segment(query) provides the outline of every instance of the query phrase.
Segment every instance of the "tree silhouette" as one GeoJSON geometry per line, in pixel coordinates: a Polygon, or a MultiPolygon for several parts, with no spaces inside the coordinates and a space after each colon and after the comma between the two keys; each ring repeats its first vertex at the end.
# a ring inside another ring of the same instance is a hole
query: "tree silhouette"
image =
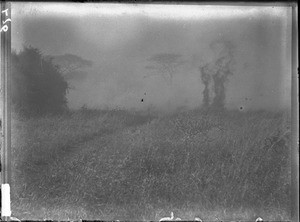
{"type": "Polygon", "coordinates": [[[67,103],[66,94],[69,86],[62,76],[58,68],[54,65],[49,57],[46,60],[38,49],[31,47],[25,47],[20,53],[12,52],[12,104],[14,109],[20,113],[28,116],[45,114],[48,113],[57,113],[67,109],[67,103]]]}
{"type": "Polygon", "coordinates": [[[211,74],[210,76],[211,70],[208,69],[211,68],[207,65],[206,65],[199,68],[201,73],[201,79],[205,87],[203,91],[203,106],[206,108],[208,108],[210,104],[210,91],[209,87],[211,82],[211,74]]]}
{"type": "Polygon", "coordinates": [[[60,72],[64,75],[71,73],[80,69],[88,67],[92,65],[92,62],[88,60],[86,60],[76,55],[70,54],[63,54],[65,55],[50,56],[50,59],[52,56],[52,61],[55,65],[59,66],[60,72]]]}
{"type": "MultiPolygon", "coordinates": [[[[92,62],[88,60],[82,58],[76,55],[70,54],[63,54],[65,55],[47,56],[48,59],[52,58],[52,63],[58,66],[59,70],[67,81],[74,79],[80,80],[86,77],[87,73],[87,72],[84,71],[84,67],[85,68],[92,66],[92,62]]],[[[69,88],[71,89],[75,89],[75,87],[71,86],[69,81],[69,88]]]]}
{"type": "Polygon", "coordinates": [[[153,56],[148,59],[148,61],[152,63],[152,65],[148,65],[144,68],[157,71],[155,73],[144,76],[145,77],[156,75],[162,75],[165,80],[170,84],[172,84],[173,75],[175,74],[176,70],[177,67],[185,63],[185,61],[181,60],[181,55],[177,54],[167,53],[161,53],[153,56]]]}
{"type": "Polygon", "coordinates": [[[204,64],[204,65],[199,67],[201,74],[201,79],[205,87],[203,94],[203,106],[206,108],[211,108],[214,110],[224,110],[225,108],[226,90],[225,83],[228,79],[229,76],[233,74],[232,65],[233,67],[233,53],[234,47],[232,43],[228,41],[222,40],[218,40],[210,43],[210,49],[215,53],[215,58],[212,62],[204,64]],[[211,104],[210,93],[211,78],[213,81],[213,85],[214,97],[211,104]]]}

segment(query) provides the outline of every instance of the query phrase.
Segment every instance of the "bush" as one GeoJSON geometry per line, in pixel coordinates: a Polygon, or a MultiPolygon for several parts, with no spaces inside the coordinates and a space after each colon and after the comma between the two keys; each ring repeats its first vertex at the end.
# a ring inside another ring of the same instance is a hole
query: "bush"
{"type": "Polygon", "coordinates": [[[38,49],[31,47],[25,47],[20,53],[13,52],[12,55],[12,102],[12,106],[15,111],[26,116],[34,116],[52,113],[57,113],[61,112],[67,108],[67,102],[66,95],[68,88],[68,84],[64,79],[56,66],[52,63],[51,59],[45,59],[38,49]]]}

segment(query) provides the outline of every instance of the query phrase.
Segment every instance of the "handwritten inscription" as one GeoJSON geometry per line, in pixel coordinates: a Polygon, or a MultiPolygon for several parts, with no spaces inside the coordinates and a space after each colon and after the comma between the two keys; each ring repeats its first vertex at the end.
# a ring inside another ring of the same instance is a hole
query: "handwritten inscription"
{"type": "Polygon", "coordinates": [[[8,9],[3,10],[1,13],[4,13],[6,17],[9,17],[4,21],[2,21],[2,25],[3,25],[0,30],[1,33],[3,31],[6,32],[8,31],[8,25],[5,23],[10,22],[11,22],[11,18],[10,20],[8,13],[8,9]]]}

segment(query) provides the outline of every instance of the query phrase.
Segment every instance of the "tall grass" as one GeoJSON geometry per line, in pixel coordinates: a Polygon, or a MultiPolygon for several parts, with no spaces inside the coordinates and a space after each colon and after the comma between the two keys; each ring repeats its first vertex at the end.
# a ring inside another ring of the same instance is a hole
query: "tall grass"
{"type": "Polygon", "coordinates": [[[196,110],[162,116],[153,116],[119,110],[113,111],[85,110],[71,113],[65,116],[56,116],[33,119],[13,120],[13,209],[24,219],[67,219],[74,218],[99,219],[156,220],[173,209],[183,218],[190,219],[198,213],[205,220],[226,219],[241,219],[248,220],[258,215],[270,220],[290,220],[290,182],[291,178],[289,117],[282,113],[256,112],[242,113],[238,112],[216,113],[206,113],[196,110]]]}

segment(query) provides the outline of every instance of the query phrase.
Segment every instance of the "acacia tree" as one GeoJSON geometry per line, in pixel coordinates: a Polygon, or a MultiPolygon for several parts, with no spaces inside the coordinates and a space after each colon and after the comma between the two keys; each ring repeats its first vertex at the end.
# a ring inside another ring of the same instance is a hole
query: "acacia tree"
{"type": "Polygon", "coordinates": [[[88,60],[86,60],[76,55],[70,54],[66,54],[62,55],[52,56],[52,62],[59,67],[60,72],[64,75],[67,75],[71,73],[90,66],[92,65],[92,62],[88,60]]]}
{"type": "Polygon", "coordinates": [[[71,84],[70,80],[77,79],[81,80],[85,77],[87,73],[83,70],[86,68],[92,66],[92,62],[88,60],[82,58],[76,55],[70,54],[63,54],[65,55],[47,56],[48,59],[51,59],[52,63],[56,65],[64,78],[69,84],[69,89],[75,89],[75,87],[71,85],[71,84]]]}
{"type": "Polygon", "coordinates": [[[161,53],[153,56],[148,59],[148,61],[152,63],[152,65],[148,65],[144,68],[148,69],[153,70],[156,72],[145,76],[146,77],[156,75],[162,75],[165,80],[170,84],[172,84],[173,75],[175,74],[176,70],[176,68],[185,63],[186,62],[181,59],[181,55],[177,54],[169,53],[161,53]]]}

